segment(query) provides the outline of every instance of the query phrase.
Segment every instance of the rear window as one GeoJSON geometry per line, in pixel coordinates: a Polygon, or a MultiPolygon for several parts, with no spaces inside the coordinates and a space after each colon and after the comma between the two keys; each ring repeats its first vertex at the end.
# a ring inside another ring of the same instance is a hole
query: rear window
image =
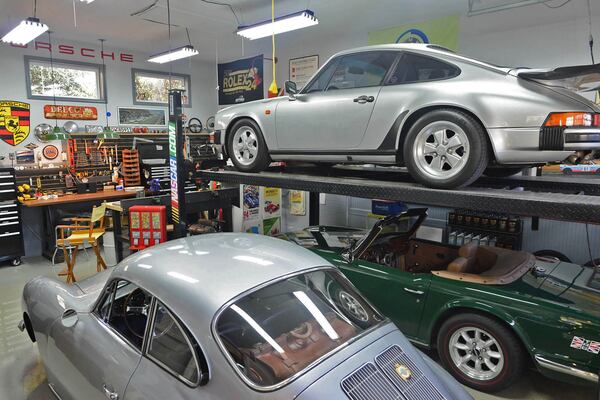
{"type": "Polygon", "coordinates": [[[221,342],[238,370],[252,385],[267,388],[290,379],[324,356],[381,322],[384,318],[366,302],[363,298],[340,273],[331,268],[302,274],[277,282],[251,293],[240,299],[223,311],[216,321],[216,330],[221,342]]]}

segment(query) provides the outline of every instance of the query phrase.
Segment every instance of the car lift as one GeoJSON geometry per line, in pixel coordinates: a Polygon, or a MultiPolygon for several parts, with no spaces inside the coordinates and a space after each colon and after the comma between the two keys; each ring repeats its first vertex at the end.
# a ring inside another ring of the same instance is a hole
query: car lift
{"type": "Polygon", "coordinates": [[[496,178],[482,177],[469,187],[457,190],[444,190],[427,188],[415,183],[406,171],[400,168],[339,166],[330,168],[318,167],[288,167],[282,168],[272,168],[260,173],[245,173],[232,170],[212,171],[207,170],[199,172],[200,178],[232,184],[249,184],[307,191],[310,192],[310,225],[318,225],[318,193],[327,193],[361,198],[390,200],[423,205],[451,208],[466,208],[479,211],[492,211],[529,217],[578,222],[600,223],[600,179],[556,176],[518,176],[507,178],[496,178]]]}

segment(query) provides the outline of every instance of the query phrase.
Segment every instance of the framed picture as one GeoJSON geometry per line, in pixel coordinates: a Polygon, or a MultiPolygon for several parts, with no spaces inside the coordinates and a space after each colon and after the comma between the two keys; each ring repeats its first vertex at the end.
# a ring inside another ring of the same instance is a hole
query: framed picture
{"type": "Polygon", "coordinates": [[[33,150],[19,150],[21,151],[16,151],[16,158],[17,164],[29,164],[34,162],[35,161],[34,152],[33,150]]]}
{"type": "Polygon", "coordinates": [[[311,55],[311,56],[289,59],[289,80],[295,82],[298,88],[299,89],[303,88],[308,82],[313,75],[318,71],[319,67],[319,55],[311,55]]]}
{"type": "Polygon", "coordinates": [[[124,126],[136,126],[159,127],[165,127],[168,121],[167,110],[163,108],[126,107],[118,107],[118,117],[119,125],[124,126]]]}

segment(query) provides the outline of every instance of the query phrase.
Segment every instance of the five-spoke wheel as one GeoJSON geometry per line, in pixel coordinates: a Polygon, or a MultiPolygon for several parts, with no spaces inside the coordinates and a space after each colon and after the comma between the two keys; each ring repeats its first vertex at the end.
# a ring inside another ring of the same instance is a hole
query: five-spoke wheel
{"type": "Polygon", "coordinates": [[[227,151],[229,156],[237,169],[241,171],[253,172],[257,172],[266,168],[271,162],[266,144],[261,131],[255,121],[248,119],[241,119],[232,126],[227,137],[227,151]]]}

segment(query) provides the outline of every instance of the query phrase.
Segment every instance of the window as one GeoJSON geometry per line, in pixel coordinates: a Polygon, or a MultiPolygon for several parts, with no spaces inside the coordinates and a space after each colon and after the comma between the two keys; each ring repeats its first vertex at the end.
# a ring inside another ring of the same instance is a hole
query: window
{"type": "Polygon", "coordinates": [[[25,56],[26,79],[28,98],[33,99],[51,100],[55,96],[59,100],[86,102],[103,102],[105,98],[105,83],[103,66],[95,64],[58,60],[51,61],[47,58],[31,57],[25,56]]]}
{"type": "Polygon", "coordinates": [[[324,269],[297,275],[274,283],[246,295],[227,308],[217,317],[215,327],[221,346],[229,355],[230,360],[240,374],[254,386],[267,387],[286,381],[306,369],[320,358],[337,350],[344,344],[383,321],[383,317],[373,309],[340,273],[332,269],[324,269]]]}
{"type": "Polygon", "coordinates": [[[168,105],[168,93],[172,85],[172,89],[180,89],[184,90],[182,97],[183,106],[191,107],[191,87],[189,75],[176,74],[172,74],[160,72],[132,69],[133,95],[134,104],[139,105],[168,105]]]}
{"type": "Polygon", "coordinates": [[[381,85],[385,77],[388,70],[397,56],[397,52],[366,52],[343,56],[328,85],[326,90],[346,89],[377,86],[381,85]]]}
{"type": "Polygon", "coordinates": [[[424,82],[437,80],[448,79],[459,75],[460,71],[457,67],[433,58],[409,53],[405,53],[402,57],[396,68],[392,74],[388,82],[389,85],[404,83],[424,82]]]}
{"type": "Polygon", "coordinates": [[[121,280],[116,282],[110,286],[102,301],[99,304],[96,314],[106,323],[110,326],[135,347],[141,350],[150,306],[152,300],[152,296],[144,290],[129,282],[121,280]]]}
{"type": "Polygon", "coordinates": [[[324,91],[340,60],[340,57],[330,61],[328,65],[320,72],[316,79],[315,79],[307,85],[307,89],[302,92],[307,93],[311,93],[324,91]]]}
{"type": "MultiPolygon", "coordinates": [[[[196,355],[199,349],[195,341],[190,340],[190,335],[188,335],[164,305],[157,301],[153,328],[147,352],[149,357],[186,383],[192,386],[199,384],[201,375],[200,368],[196,355]]],[[[204,361],[203,366],[207,365],[204,361]]]]}

